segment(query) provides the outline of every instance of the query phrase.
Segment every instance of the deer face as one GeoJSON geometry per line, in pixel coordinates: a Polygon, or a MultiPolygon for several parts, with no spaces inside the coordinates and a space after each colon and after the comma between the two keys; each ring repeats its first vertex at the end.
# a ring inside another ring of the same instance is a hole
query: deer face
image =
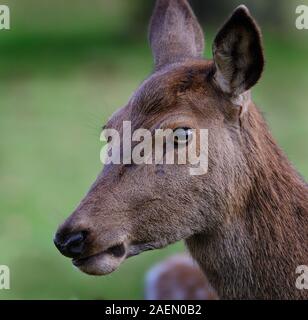
{"type": "MultiPolygon", "coordinates": [[[[242,6],[237,9],[219,32],[214,43],[214,60],[202,60],[203,34],[197,21],[186,1],[157,1],[150,28],[150,40],[155,62],[155,72],[136,91],[126,106],[115,113],[105,126],[123,132],[123,121],[132,122],[132,131],[141,128],[147,129],[152,132],[157,128],[174,130],[181,128],[187,133],[185,145],[189,144],[189,129],[208,129],[208,172],[203,175],[189,175],[189,164],[143,164],[107,164],[99,175],[87,194],[75,211],[60,227],[55,237],[55,243],[61,253],[73,259],[73,263],[82,271],[91,274],[106,274],[115,270],[126,258],[147,250],[158,248],[199,233],[211,233],[224,223],[229,198],[233,196],[238,181],[237,176],[242,161],[240,147],[240,129],[241,118],[246,111],[250,101],[249,89],[259,79],[263,66],[263,58],[259,31],[246,8],[242,6]]],[[[200,150],[200,139],[197,144],[200,150]]]]}

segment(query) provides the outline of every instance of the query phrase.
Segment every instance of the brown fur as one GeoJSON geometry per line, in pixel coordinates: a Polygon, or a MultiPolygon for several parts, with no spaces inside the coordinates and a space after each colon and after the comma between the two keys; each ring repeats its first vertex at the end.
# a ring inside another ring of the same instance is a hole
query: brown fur
{"type": "Polygon", "coordinates": [[[216,293],[208,281],[206,277],[192,258],[184,254],[180,255],[175,255],[152,267],[146,274],[145,299],[152,300],[217,300],[218,298],[216,293]]]}
{"type": "MultiPolygon", "coordinates": [[[[125,255],[117,265],[128,257],[149,249],[160,248],[176,241],[184,239],[191,253],[206,274],[221,298],[276,299],[308,298],[307,290],[298,290],[295,286],[296,275],[295,270],[298,265],[308,264],[308,187],[273,140],[262,116],[250,99],[249,88],[256,83],[263,69],[263,58],[261,40],[258,28],[245,7],[239,7],[217,36],[214,46],[214,61],[200,59],[200,50],[203,46],[196,20],[185,0],[158,0],[152,21],[150,37],[156,64],[155,73],[140,86],[126,106],[118,111],[108,122],[106,126],[121,130],[123,120],[132,120],[133,129],[166,127],[174,129],[178,127],[209,128],[209,172],[201,176],[189,176],[186,165],[107,165],[97,179],[77,209],[59,229],[60,234],[83,230],[87,232],[86,247],[81,257],[92,256],[122,242],[125,247],[125,255]],[[177,19],[166,20],[165,16],[174,15],[177,19]],[[173,37],[169,48],[170,31],[173,37]],[[182,39],[194,39],[188,43],[182,39]]],[[[98,275],[99,261],[95,260],[92,264],[79,267],[85,272],[98,275]]],[[[107,272],[111,272],[116,268],[108,264],[107,272]]]]}

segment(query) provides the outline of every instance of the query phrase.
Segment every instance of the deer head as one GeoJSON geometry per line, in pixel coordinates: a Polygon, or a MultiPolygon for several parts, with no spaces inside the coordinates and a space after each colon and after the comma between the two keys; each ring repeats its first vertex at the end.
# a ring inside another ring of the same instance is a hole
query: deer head
{"type": "Polygon", "coordinates": [[[150,164],[107,164],[103,169],[85,197],[74,212],[59,228],[55,237],[55,243],[62,254],[73,259],[73,263],[83,272],[96,275],[107,274],[115,270],[126,258],[150,249],[161,248],[175,242],[201,233],[210,235],[227,222],[235,199],[241,197],[245,184],[242,180],[248,170],[244,157],[241,130],[248,108],[251,104],[249,89],[257,82],[260,77],[264,63],[259,29],[245,6],[238,7],[217,34],[213,47],[213,60],[203,59],[204,37],[196,18],[186,0],[158,0],[151,20],[149,37],[155,63],[154,73],[141,84],[127,104],[113,115],[105,126],[122,132],[123,128],[123,121],[131,121],[133,130],[145,128],[151,131],[157,128],[168,128],[174,130],[181,128],[188,134],[189,129],[208,129],[209,135],[208,163],[209,167],[207,174],[196,176],[190,175],[188,165],[150,164]]]}

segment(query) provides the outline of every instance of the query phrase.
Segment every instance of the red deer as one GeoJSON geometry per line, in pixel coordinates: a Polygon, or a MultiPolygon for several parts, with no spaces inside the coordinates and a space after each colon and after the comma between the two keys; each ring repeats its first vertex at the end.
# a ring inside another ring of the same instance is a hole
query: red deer
{"type": "Polygon", "coordinates": [[[188,165],[176,164],[128,165],[106,164],[87,194],[73,213],[59,228],[53,240],[62,254],[73,259],[73,264],[86,274],[103,275],[115,271],[125,259],[147,250],[162,248],[177,241],[184,240],[191,255],[206,275],[221,299],[308,299],[308,291],[296,289],[296,266],[308,264],[308,186],[290,163],[273,138],[262,115],[251,99],[250,90],[260,79],[264,64],[262,40],[259,28],[246,7],[242,5],[237,8],[219,31],[213,43],[213,60],[203,59],[204,37],[196,18],[186,0],[158,0],[151,20],[149,38],[155,62],[153,74],[139,86],[127,104],[113,115],[105,126],[121,132],[124,121],[131,121],[133,130],[144,128],[152,131],[156,128],[182,129],[188,132],[189,128],[208,129],[208,172],[203,175],[189,175],[188,165]]]}
{"type": "Polygon", "coordinates": [[[146,275],[145,298],[148,300],[217,300],[218,298],[214,290],[195,261],[189,256],[183,254],[173,256],[156,265],[149,270],[146,275]]]}

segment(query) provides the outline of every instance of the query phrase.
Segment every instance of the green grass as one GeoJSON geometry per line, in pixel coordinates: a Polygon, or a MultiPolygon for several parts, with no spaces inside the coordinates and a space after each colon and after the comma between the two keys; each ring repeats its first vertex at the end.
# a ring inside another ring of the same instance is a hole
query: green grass
{"type": "MultiPolygon", "coordinates": [[[[57,226],[75,207],[101,168],[99,157],[100,146],[99,139],[100,128],[113,111],[125,103],[133,91],[150,71],[152,63],[149,50],[145,45],[133,44],[124,41],[115,46],[115,38],[109,37],[100,42],[95,34],[82,40],[75,36],[44,39],[37,35],[29,37],[12,34],[13,39],[7,38],[0,56],[1,77],[0,82],[0,233],[0,264],[7,264],[11,270],[11,291],[0,290],[0,299],[78,299],[141,298],[143,293],[143,281],[146,270],[153,264],[174,252],[183,251],[183,244],[179,243],[162,250],[146,253],[128,260],[114,273],[106,277],[95,278],[84,275],[74,269],[68,259],[61,257],[53,246],[52,239],[57,226]],[[37,43],[44,44],[40,51],[37,43]]],[[[264,113],[277,140],[304,177],[308,177],[307,119],[308,81],[308,48],[297,41],[265,36],[267,64],[263,79],[254,91],[254,98],[264,113]]]]}

